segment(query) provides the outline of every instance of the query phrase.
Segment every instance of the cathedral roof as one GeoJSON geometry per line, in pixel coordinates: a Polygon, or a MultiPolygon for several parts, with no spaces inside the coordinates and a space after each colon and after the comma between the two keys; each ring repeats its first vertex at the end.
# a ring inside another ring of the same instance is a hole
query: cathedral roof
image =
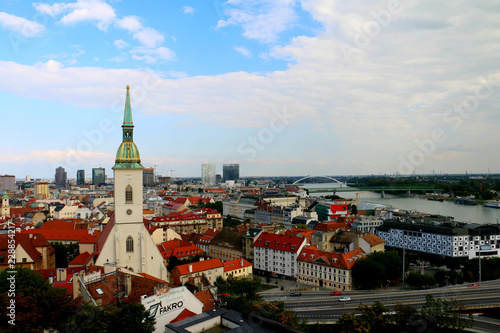
{"type": "Polygon", "coordinates": [[[133,141],[133,126],[131,107],[129,90],[129,86],[127,86],[126,99],[124,114],[124,119],[122,127],[123,129],[123,139],[117,151],[115,163],[113,169],[144,169],[141,163],[139,151],[137,147],[133,141]]]}

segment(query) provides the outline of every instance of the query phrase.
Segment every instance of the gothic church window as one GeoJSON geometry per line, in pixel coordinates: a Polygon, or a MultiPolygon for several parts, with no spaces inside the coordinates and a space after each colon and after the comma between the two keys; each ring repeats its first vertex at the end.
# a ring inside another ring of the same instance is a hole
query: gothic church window
{"type": "Polygon", "coordinates": [[[132,187],[129,185],[128,185],[125,190],[125,203],[127,204],[131,204],[133,203],[132,198],[132,187]]]}
{"type": "Polygon", "coordinates": [[[130,236],[128,236],[126,240],[126,251],[129,252],[133,252],[133,238],[130,236]]]}

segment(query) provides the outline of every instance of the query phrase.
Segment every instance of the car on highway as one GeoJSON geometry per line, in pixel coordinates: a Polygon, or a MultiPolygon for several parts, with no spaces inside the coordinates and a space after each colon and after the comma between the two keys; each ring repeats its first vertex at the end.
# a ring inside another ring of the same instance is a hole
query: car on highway
{"type": "Polygon", "coordinates": [[[335,296],[343,294],[339,291],[334,291],[329,294],[333,296],[335,296]]]}
{"type": "Polygon", "coordinates": [[[299,292],[293,292],[288,296],[294,297],[298,296],[302,296],[303,295],[299,292]]]}
{"type": "Polygon", "coordinates": [[[472,283],[474,284],[470,284],[469,287],[477,287],[481,285],[477,283],[472,283]]]}
{"type": "Polygon", "coordinates": [[[337,301],[341,302],[350,301],[351,299],[352,298],[346,296],[344,297],[339,298],[339,300],[337,301]]]}

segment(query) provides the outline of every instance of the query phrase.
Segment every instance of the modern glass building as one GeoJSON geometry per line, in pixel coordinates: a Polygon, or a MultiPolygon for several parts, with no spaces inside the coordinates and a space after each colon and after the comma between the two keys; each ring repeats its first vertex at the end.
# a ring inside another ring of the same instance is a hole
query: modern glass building
{"type": "Polygon", "coordinates": [[[238,180],[239,178],[239,164],[224,164],[223,167],[223,182],[230,180],[238,180]]]}
{"type": "Polygon", "coordinates": [[[100,167],[98,168],[93,168],[92,171],[92,184],[97,186],[101,184],[105,184],[106,182],[105,168],[100,167]]]}
{"type": "Polygon", "coordinates": [[[61,166],[57,168],[56,167],[55,178],[55,183],[57,186],[61,186],[65,187],[66,186],[67,178],[67,173],[63,167],[61,166]]]}
{"type": "Polygon", "coordinates": [[[216,170],[215,164],[211,163],[202,163],[202,173],[201,177],[202,179],[202,183],[208,185],[214,185],[215,183],[215,168],[216,170]]]}
{"type": "Polygon", "coordinates": [[[85,185],[85,170],[77,170],[77,185],[85,185]]]}

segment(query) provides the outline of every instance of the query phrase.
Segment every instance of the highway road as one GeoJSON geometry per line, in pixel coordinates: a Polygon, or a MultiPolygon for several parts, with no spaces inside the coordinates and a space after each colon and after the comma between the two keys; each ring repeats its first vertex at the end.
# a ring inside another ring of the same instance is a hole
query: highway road
{"type": "MultiPolygon", "coordinates": [[[[406,291],[392,290],[385,292],[359,291],[347,292],[339,296],[332,296],[327,292],[302,292],[302,296],[292,297],[280,292],[262,295],[265,300],[275,300],[284,301],[287,309],[294,311],[299,318],[317,322],[332,322],[336,320],[345,312],[355,312],[359,304],[371,305],[376,301],[380,301],[392,311],[396,303],[409,304],[419,309],[425,302],[425,295],[430,294],[436,298],[447,299],[453,298],[466,307],[481,307],[495,305],[500,307],[500,281],[484,282],[480,286],[470,287],[466,285],[462,285],[415,291],[406,291]],[[338,301],[341,296],[349,296],[352,300],[343,302],[338,301]]],[[[474,328],[487,332],[500,332],[500,321],[479,317],[475,317],[474,328]]]]}

